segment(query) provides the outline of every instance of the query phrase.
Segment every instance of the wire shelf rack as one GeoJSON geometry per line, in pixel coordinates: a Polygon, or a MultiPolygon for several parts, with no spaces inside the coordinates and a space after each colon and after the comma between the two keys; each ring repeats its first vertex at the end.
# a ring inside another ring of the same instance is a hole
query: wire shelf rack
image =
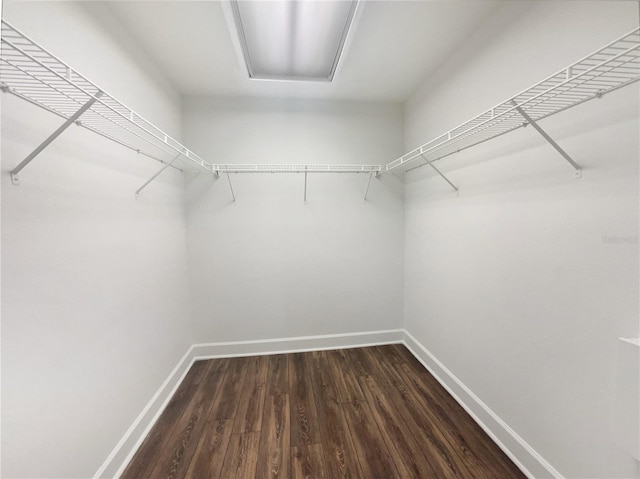
{"type": "MultiPolygon", "coordinates": [[[[168,166],[205,171],[212,174],[231,173],[362,173],[379,174],[400,168],[407,171],[429,164],[462,150],[486,141],[537,121],[640,80],[640,27],[630,32],[577,62],[440,136],[385,165],[312,164],[217,164],[208,162],[110,95],[5,21],[1,20],[2,54],[0,58],[0,88],[63,118],[68,122],[73,122],[139,153],[164,163],[163,169],[168,166]],[[416,165],[415,161],[420,159],[425,162],[416,165]]],[[[47,147],[47,141],[38,148],[47,147]]],[[[29,156],[23,163],[30,161],[29,156]]]]}
{"type": "Polygon", "coordinates": [[[626,34],[602,48],[516,95],[389,163],[383,168],[383,172],[399,169],[410,171],[468,148],[522,127],[529,123],[521,112],[535,122],[592,99],[596,98],[640,80],[640,27],[626,34]],[[416,166],[415,161],[422,159],[422,163],[416,166]]]}
{"type": "Polygon", "coordinates": [[[76,123],[139,153],[167,164],[178,158],[181,164],[194,166],[200,170],[213,171],[212,166],[179,142],[104,91],[85,77],[50,53],[7,22],[2,19],[2,53],[0,65],[0,85],[2,89],[68,120],[84,105],[92,99],[97,98],[76,123]]]}

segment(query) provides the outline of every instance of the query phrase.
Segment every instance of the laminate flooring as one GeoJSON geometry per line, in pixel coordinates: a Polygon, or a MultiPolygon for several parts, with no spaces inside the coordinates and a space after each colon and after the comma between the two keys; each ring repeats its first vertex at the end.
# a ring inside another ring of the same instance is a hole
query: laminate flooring
{"type": "Polygon", "coordinates": [[[400,478],[441,479],[456,478],[499,479],[526,478],[521,472],[403,345],[387,345],[373,347],[289,354],[204,360],[195,362],[158,420],[124,472],[122,479],[166,478],[221,479],[285,478],[300,479],[324,478],[329,479],[353,478],[374,479],[400,478]]]}

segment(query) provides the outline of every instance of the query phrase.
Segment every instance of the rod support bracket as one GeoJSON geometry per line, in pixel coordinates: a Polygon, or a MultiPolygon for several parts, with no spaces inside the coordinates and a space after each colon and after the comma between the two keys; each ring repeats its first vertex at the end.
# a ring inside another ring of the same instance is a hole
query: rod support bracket
{"type": "Polygon", "coordinates": [[[226,170],[226,174],[229,186],[232,197],[232,203],[237,206],[235,194],[233,188],[230,178],[229,172],[227,171],[226,170]]]}
{"type": "Polygon", "coordinates": [[[372,178],[373,178],[374,172],[370,172],[370,173],[364,197],[364,201],[367,201],[367,198],[371,182],[372,178]]]}
{"type": "Polygon", "coordinates": [[[18,173],[14,173],[13,170],[10,174],[12,184],[18,186],[20,185],[20,181],[19,178],[18,173]]]}

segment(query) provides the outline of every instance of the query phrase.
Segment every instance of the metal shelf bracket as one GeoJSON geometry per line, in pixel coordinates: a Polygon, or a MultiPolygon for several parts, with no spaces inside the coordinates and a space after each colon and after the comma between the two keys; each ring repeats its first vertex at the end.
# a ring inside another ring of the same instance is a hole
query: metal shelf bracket
{"type": "Polygon", "coordinates": [[[525,120],[549,143],[556,149],[575,170],[576,178],[582,178],[582,170],[581,166],[574,161],[531,117],[514,101],[512,101],[516,109],[525,120]]]}
{"type": "Polygon", "coordinates": [[[79,117],[89,109],[102,95],[102,91],[98,90],[85,104],[70,117],[32,152],[18,165],[10,173],[12,185],[20,185],[18,174],[25,167],[40,153],[62,133],[71,125],[77,121],[79,117]]]}
{"type": "Polygon", "coordinates": [[[421,155],[423,159],[427,162],[427,164],[433,168],[438,174],[440,176],[456,191],[456,194],[460,194],[459,193],[458,187],[454,184],[429,160],[423,155],[421,155]]]}
{"type": "Polygon", "coordinates": [[[374,172],[371,172],[369,176],[365,193],[364,197],[364,201],[366,201],[371,182],[374,172]]]}
{"type": "Polygon", "coordinates": [[[173,165],[173,163],[179,159],[182,155],[182,153],[176,156],[171,162],[167,163],[160,169],[135,192],[135,198],[138,199],[140,192],[145,188],[152,182],[162,173],[168,168],[173,165]]]}
{"type": "Polygon", "coordinates": [[[226,174],[232,197],[233,204],[234,203],[236,202],[236,199],[233,188],[228,171],[226,174]]]}
{"type": "Polygon", "coordinates": [[[304,201],[306,204],[307,200],[307,182],[308,172],[306,167],[305,166],[304,179],[304,201]]]}

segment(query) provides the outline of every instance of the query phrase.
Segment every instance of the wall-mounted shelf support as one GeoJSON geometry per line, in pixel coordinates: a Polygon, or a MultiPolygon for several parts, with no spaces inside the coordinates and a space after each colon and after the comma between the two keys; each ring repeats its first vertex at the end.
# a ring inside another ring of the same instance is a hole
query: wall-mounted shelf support
{"type": "Polygon", "coordinates": [[[182,154],[178,154],[172,161],[166,164],[160,169],[136,191],[135,195],[136,199],[137,199],[141,191],[157,178],[158,176],[168,168],[182,156],[182,154]]]}
{"type": "Polygon", "coordinates": [[[235,204],[236,200],[236,199],[233,188],[228,171],[226,174],[232,197],[232,200],[235,204]]]}
{"type": "Polygon", "coordinates": [[[11,171],[11,182],[15,185],[19,185],[18,173],[26,166],[40,153],[62,133],[70,126],[77,121],[79,117],[89,109],[100,97],[102,95],[102,91],[98,90],[96,94],[92,97],[45,140],[17,166],[11,171]]]}
{"type": "Polygon", "coordinates": [[[542,137],[546,140],[572,165],[575,170],[576,176],[577,178],[581,178],[582,170],[581,166],[576,163],[534,120],[514,101],[513,102],[516,109],[525,120],[534,128],[539,132],[542,137]]]}
{"type": "Polygon", "coordinates": [[[308,172],[305,168],[304,177],[304,201],[306,204],[307,200],[307,186],[308,172]]]}
{"type": "Polygon", "coordinates": [[[364,198],[365,202],[367,199],[367,197],[371,182],[374,172],[371,172],[369,176],[365,193],[364,198]]]}
{"type": "Polygon", "coordinates": [[[432,169],[434,169],[439,176],[441,177],[455,190],[458,195],[459,192],[458,187],[454,184],[428,159],[423,155],[421,155],[422,157],[432,169]]]}

